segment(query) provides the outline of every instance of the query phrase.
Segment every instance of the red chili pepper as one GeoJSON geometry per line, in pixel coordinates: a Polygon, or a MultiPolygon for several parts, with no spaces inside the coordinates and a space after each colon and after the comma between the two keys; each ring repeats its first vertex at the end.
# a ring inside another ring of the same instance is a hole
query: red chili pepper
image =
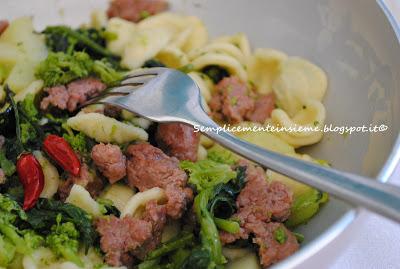
{"type": "Polygon", "coordinates": [[[43,147],[44,151],[64,169],[70,173],[75,176],[79,176],[80,172],[81,164],[77,156],[74,151],[65,139],[59,136],[50,134],[44,139],[43,143],[43,147]]]}
{"type": "Polygon", "coordinates": [[[44,176],[42,168],[40,164],[33,154],[29,153],[24,153],[18,158],[16,166],[17,172],[24,189],[24,198],[23,209],[27,210],[33,207],[37,201],[44,187],[44,176]]]}

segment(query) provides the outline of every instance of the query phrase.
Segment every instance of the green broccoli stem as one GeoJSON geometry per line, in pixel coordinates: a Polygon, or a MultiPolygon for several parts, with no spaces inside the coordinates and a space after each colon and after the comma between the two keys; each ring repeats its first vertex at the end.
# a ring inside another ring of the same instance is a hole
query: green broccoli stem
{"type": "Polygon", "coordinates": [[[202,191],[195,197],[194,202],[194,209],[198,220],[200,224],[200,233],[202,245],[210,254],[212,263],[209,268],[212,267],[218,267],[226,263],[226,260],[222,253],[222,247],[219,236],[218,230],[215,224],[212,216],[210,212],[208,211],[207,206],[214,193],[214,188],[209,188],[202,191]]]}
{"type": "Polygon", "coordinates": [[[165,255],[173,251],[183,247],[186,245],[190,244],[193,240],[194,236],[190,233],[185,233],[178,236],[178,239],[172,240],[163,244],[162,246],[151,252],[147,255],[146,260],[149,259],[154,259],[165,255]]]}
{"type": "Polygon", "coordinates": [[[226,231],[226,232],[234,234],[239,232],[240,228],[240,226],[238,222],[230,220],[223,219],[215,217],[214,216],[214,221],[217,227],[222,230],[226,231]]]}
{"type": "Polygon", "coordinates": [[[10,176],[15,173],[16,169],[16,168],[15,164],[6,158],[6,155],[4,149],[0,149],[0,166],[4,172],[6,176],[10,176]]]}
{"type": "MultiPolygon", "coordinates": [[[[75,31],[68,27],[64,26],[54,26],[56,27],[63,30],[68,35],[75,38],[76,39],[92,49],[95,52],[106,57],[117,58],[117,56],[113,55],[110,51],[104,48],[84,35],[80,34],[79,32],[75,31]]],[[[49,27],[47,28],[51,28],[53,27],[49,27]]]]}
{"type": "Polygon", "coordinates": [[[16,251],[19,253],[24,254],[30,254],[32,251],[27,244],[26,244],[24,239],[19,235],[14,227],[8,224],[2,223],[0,223],[0,232],[6,236],[16,247],[16,251]]]}
{"type": "Polygon", "coordinates": [[[84,267],[84,265],[82,261],[75,251],[67,247],[61,247],[60,246],[59,251],[63,257],[67,260],[72,262],[78,266],[80,267],[84,267]]]}

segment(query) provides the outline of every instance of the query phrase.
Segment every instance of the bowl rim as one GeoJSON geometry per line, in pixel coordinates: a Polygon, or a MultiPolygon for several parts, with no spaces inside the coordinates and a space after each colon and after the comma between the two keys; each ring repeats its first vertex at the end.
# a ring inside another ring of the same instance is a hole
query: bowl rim
{"type": "MultiPolygon", "coordinates": [[[[350,209],[328,229],[325,231],[316,239],[296,253],[284,260],[273,266],[272,266],[273,269],[294,268],[313,256],[322,249],[324,248],[348,228],[360,214],[362,208],[353,208],[350,209]]],[[[376,180],[385,183],[387,182],[397,166],[400,162],[400,132],[398,132],[396,140],[390,153],[384,164],[377,175],[376,180]]],[[[386,16],[396,36],[397,40],[400,45],[400,21],[397,21],[395,16],[389,7],[385,0],[376,0],[378,5],[386,16]]]]}

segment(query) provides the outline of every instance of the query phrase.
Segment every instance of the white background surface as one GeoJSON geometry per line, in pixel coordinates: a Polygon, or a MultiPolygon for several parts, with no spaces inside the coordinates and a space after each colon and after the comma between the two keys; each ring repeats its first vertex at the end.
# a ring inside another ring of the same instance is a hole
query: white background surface
{"type": "MultiPolygon", "coordinates": [[[[362,211],[358,218],[337,238],[330,244],[306,263],[300,266],[299,269],[305,268],[310,269],[324,268],[335,269],[394,269],[400,268],[400,225],[376,215],[365,211],[362,211]]],[[[387,2],[400,23],[400,0],[387,0],[387,2]]],[[[390,179],[390,184],[395,184],[400,186],[400,166],[399,164],[390,179]]]]}

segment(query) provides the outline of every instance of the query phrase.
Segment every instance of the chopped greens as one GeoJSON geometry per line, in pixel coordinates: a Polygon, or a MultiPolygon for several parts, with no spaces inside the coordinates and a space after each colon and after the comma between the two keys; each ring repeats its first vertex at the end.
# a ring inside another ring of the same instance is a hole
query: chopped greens
{"type": "Polygon", "coordinates": [[[188,161],[183,161],[180,163],[180,167],[190,173],[188,182],[196,187],[197,191],[201,191],[208,188],[215,186],[221,183],[227,183],[232,179],[236,177],[236,172],[232,170],[230,166],[225,164],[218,163],[211,160],[206,159],[204,160],[200,160],[195,163],[188,161]]]}

